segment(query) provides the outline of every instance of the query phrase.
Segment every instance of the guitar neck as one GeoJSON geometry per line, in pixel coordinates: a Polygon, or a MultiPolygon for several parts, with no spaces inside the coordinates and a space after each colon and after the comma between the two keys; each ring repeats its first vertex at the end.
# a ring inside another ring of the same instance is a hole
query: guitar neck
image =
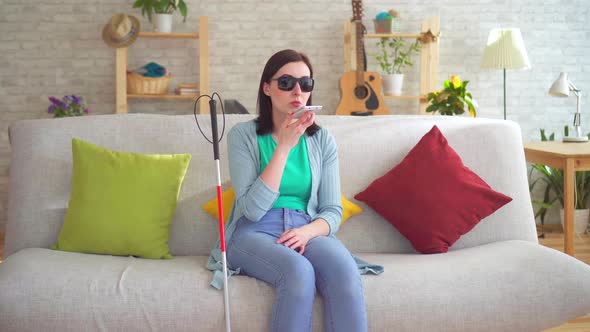
{"type": "Polygon", "coordinates": [[[357,85],[363,85],[364,79],[364,65],[365,61],[364,57],[363,26],[359,19],[359,21],[355,21],[355,27],[356,33],[355,31],[356,43],[356,79],[357,85]]]}

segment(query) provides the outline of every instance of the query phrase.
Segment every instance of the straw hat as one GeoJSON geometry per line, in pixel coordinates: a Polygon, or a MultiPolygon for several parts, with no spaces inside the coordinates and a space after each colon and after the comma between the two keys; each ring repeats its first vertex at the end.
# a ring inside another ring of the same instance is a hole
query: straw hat
{"type": "Polygon", "coordinates": [[[116,48],[126,47],[133,43],[137,39],[140,29],[140,24],[137,18],[121,13],[112,16],[107,24],[104,26],[102,36],[104,41],[108,46],[116,48]]]}

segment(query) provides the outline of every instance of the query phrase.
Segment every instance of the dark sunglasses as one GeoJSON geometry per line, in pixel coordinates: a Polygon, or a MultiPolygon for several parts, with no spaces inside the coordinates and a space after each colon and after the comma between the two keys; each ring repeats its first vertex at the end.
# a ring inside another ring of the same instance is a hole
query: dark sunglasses
{"type": "Polygon", "coordinates": [[[314,86],[314,82],[313,78],[306,76],[300,78],[296,78],[288,75],[284,75],[280,77],[272,80],[276,80],[278,84],[278,88],[283,91],[291,91],[295,87],[296,83],[299,83],[300,88],[302,92],[311,92],[314,86]]]}

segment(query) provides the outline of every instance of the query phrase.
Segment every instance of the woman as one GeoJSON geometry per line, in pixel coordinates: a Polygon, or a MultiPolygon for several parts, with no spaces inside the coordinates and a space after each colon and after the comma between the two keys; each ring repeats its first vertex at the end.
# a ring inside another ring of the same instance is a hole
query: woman
{"type": "MultiPolygon", "coordinates": [[[[312,67],[306,55],[292,50],[283,50],[273,55],[266,64],[260,81],[258,99],[259,118],[234,126],[228,134],[228,147],[231,179],[236,195],[230,222],[226,227],[228,265],[241,273],[264,281],[275,287],[276,294],[270,327],[272,331],[311,331],[314,298],[316,287],[323,299],[325,331],[366,331],[367,325],[362,281],[355,260],[341,242],[332,235],[338,230],[342,213],[337,149],[335,141],[328,131],[314,123],[315,114],[308,112],[299,119],[293,119],[293,112],[302,106],[311,104],[311,95],[314,85],[312,67]]],[[[219,267],[219,263],[210,260],[210,268],[219,267]]]]}

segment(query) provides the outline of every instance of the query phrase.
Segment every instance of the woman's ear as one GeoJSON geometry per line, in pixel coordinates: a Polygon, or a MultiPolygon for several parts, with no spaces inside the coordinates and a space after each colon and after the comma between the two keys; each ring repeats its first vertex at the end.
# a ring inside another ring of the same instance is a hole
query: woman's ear
{"type": "Polygon", "coordinates": [[[270,85],[268,83],[264,83],[263,86],[263,90],[264,94],[270,97],[270,85]]]}

